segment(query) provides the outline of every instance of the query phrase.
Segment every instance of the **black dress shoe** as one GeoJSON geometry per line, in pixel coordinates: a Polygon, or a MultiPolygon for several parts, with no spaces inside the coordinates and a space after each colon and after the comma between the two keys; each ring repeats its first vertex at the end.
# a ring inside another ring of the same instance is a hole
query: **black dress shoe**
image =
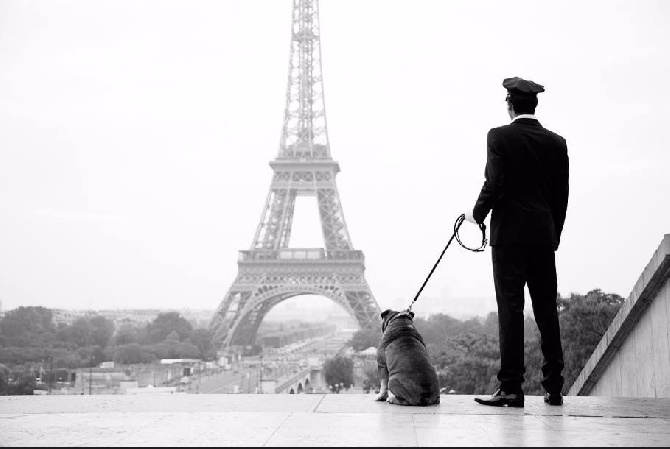
{"type": "Polygon", "coordinates": [[[476,402],[483,405],[497,407],[504,407],[504,406],[516,408],[524,408],[524,393],[512,394],[508,394],[500,389],[498,391],[488,398],[484,399],[480,398],[475,398],[476,402]]]}
{"type": "Polygon", "coordinates": [[[556,406],[562,406],[564,402],[563,399],[563,395],[560,393],[546,393],[544,397],[544,402],[549,405],[556,406]]]}

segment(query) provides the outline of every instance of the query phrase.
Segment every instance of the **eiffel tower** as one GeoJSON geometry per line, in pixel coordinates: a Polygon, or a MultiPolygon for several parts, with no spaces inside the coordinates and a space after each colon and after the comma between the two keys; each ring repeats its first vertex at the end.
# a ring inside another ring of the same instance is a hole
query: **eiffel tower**
{"type": "Polygon", "coordinates": [[[270,163],[273,173],[269,193],[250,249],[240,251],[237,276],[210,323],[218,347],[253,344],[262,321],[272,308],[290,298],[302,295],[319,295],[330,299],[345,309],[358,323],[361,328],[380,327],[380,309],[364,276],[364,253],[353,248],[345,220],[335,178],[340,169],[338,163],[331,158],[327,130],[321,60],[318,0],[294,0],[289,73],[284,122],[279,151],[276,159],[270,163]],[[296,199],[299,195],[316,196],[325,248],[305,249],[288,248],[296,199]]]}

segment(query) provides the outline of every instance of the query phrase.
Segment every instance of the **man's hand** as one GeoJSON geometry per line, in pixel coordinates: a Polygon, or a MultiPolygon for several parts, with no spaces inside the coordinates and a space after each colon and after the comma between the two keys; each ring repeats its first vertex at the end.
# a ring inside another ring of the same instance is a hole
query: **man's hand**
{"type": "Polygon", "coordinates": [[[463,215],[465,215],[465,220],[473,224],[478,224],[475,220],[472,212],[467,212],[463,215]]]}

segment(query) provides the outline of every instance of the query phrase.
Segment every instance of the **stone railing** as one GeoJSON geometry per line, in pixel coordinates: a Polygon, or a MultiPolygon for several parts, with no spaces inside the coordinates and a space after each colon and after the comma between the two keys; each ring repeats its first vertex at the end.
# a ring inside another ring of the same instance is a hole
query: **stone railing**
{"type": "Polygon", "coordinates": [[[569,394],[583,396],[590,395],[622,397],[670,397],[670,337],[670,327],[669,322],[670,314],[670,235],[667,234],[640,276],[631,293],[622,305],[618,313],[581,373],[571,388],[569,394]]]}
{"type": "Polygon", "coordinates": [[[329,261],[364,261],[364,256],[362,251],[354,250],[328,249],[308,249],[304,248],[296,249],[267,250],[260,249],[240,251],[238,261],[241,262],[304,262],[329,261]]]}

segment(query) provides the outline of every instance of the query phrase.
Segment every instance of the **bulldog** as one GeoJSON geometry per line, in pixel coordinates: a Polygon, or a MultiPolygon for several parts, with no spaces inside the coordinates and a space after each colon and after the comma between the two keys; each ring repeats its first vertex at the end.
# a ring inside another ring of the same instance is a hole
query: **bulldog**
{"type": "Polygon", "coordinates": [[[412,406],[428,406],[440,403],[440,392],[437,374],[434,368],[430,363],[427,351],[423,340],[413,323],[414,314],[410,312],[399,312],[391,310],[387,310],[381,313],[383,338],[377,350],[377,360],[381,383],[380,392],[375,401],[386,401],[392,404],[412,406]]]}

